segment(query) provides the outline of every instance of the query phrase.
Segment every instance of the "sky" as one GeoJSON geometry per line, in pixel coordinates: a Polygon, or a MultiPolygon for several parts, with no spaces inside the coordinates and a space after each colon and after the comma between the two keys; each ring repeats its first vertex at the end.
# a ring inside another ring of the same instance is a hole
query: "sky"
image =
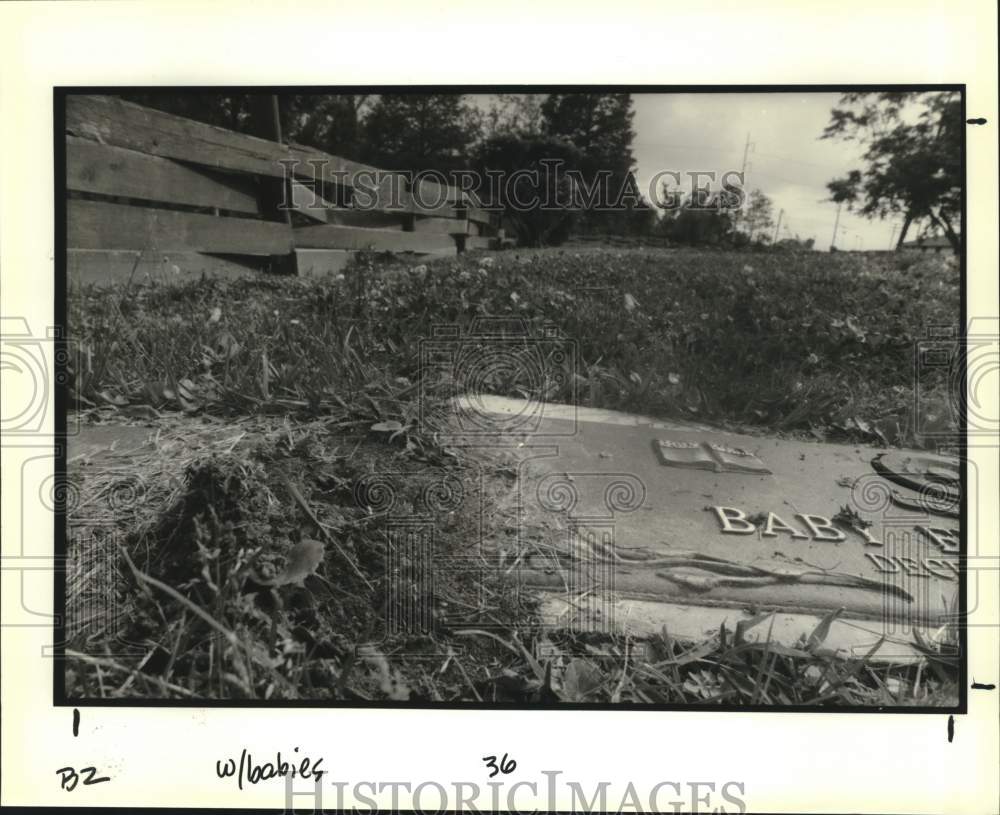
{"type": "MultiPolygon", "coordinates": [[[[640,188],[648,199],[651,179],[660,171],[740,171],[748,135],[751,145],[747,158],[746,190],[761,189],[774,203],[775,220],[783,209],[779,238],[814,238],[816,249],[826,251],[833,241],[837,206],[828,201],[827,182],[863,165],[857,143],[819,139],[841,94],[835,93],[775,93],[753,93],[633,94],[635,139],[633,145],[640,188]]],[[[850,214],[844,207],[838,224],[836,245],[839,250],[888,249],[903,219],[870,220],[850,214]]],[[[471,98],[485,112],[495,97],[477,94],[471,98]]],[[[911,229],[909,239],[916,237],[916,229],[911,229]]]]}
{"type": "MultiPolygon", "coordinates": [[[[854,143],[819,138],[840,95],[835,93],[765,93],[633,94],[635,139],[633,149],[637,164],[637,178],[644,193],[648,190],[650,180],[658,171],[740,170],[749,133],[748,167],[745,184],[748,190],[759,188],[774,201],[775,216],[784,209],[779,237],[815,238],[816,249],[828,249],[832,240],[837,207],[827,200],[826,182],[862,165],[859,146],[854,143]]],[[[845,208],[841,213],[836,244],[840,250],[889,248],[893,231],[903,220],[867,220],[848,213],[845,208]]]]}

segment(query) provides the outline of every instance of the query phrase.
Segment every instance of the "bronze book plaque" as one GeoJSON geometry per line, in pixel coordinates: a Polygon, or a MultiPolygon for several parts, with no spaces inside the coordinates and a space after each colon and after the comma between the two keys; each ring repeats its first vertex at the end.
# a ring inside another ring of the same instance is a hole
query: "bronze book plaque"
{"type": "Polygon", "coordinates": [[[658,439],[653,442],[654,448],[663,464],[670,466],[712,470],[718,472],[741,472],[757,474],[767,474],[771,472],[757,456],[745,450],[711,442],[695,442],[658,439]]]}

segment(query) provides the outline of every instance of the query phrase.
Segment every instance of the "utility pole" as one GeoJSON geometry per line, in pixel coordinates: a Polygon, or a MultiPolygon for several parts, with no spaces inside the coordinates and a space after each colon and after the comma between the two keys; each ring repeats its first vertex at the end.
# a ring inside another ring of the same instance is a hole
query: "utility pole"
{"type": "MultiPolygon", "coordinates": [[[[747,133],[740,173],[741,179],[741,183],[743,183],[745,192],[746,186],[746,175],[748,164],[748,155],[755,145],[750,142],[750,132],[747,133]]],[[[745,207],[737,211],[734,219],[737,226],[742,221],[746,214],[745,207]]],[[[749,239],[752,241],[752,234],[749,239]]]]}
{"type": "Polygon", "coordinates": [[[779,231],[781,226],[782,220],[784,214],[784,210],[782,208],[779,212],[779,217],[775,228],[774,237],[771,244],[775,244],[777,242],[779,231]]]}
{"type": "Polygon", "coordinates": [[[891,250],[893,249],[896,232],[898,225],[893,223],[888,249],[891,250]]]}
{"type": "Polygon", "coordinates": [[[745,144],[741,169],[741,175],[745,176],[748,162],[748,155],[755,146],[750,140],[750,133],[748,130],[745,144]]]}
{"type": "Polygon", "coordinates": [[[839,221],[840,216],[841,212],[842,202],[838,202],[838,206],[836,215],[831,244],[831,252],[836,248],[836,242],[838,233],[839,221]]]}

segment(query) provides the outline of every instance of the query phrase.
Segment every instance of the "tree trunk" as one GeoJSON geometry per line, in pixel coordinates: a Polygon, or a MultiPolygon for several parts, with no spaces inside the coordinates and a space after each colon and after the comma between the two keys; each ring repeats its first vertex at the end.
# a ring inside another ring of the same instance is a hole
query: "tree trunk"
{"type": "Polygon", "coordinates": [[[961,248],[961,242],[960,238],[953,228],[949,220],[939,209],[937,216],[932,215],[933,220],[943,227],[946,236],[953,250],[956,254],[960,254],[961,248]]]}
{"type": "Polygon", "coordinates": [[[896,246],[896,250],[902,249],[909,227],[911,226],[913,219],[912,213],[908,211],[905,217],[896,246]]]}

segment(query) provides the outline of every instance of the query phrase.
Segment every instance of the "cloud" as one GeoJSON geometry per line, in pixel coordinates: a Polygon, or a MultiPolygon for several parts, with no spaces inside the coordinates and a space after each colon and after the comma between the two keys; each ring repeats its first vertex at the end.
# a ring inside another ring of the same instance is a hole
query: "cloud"
{"type": "MultiPolygon", "coordinates": [[[[815,237],[818,248],[827,248],[832,237],[837,207],[828,201],[827,182],[860,165],[860,149],[857,144],[819,138],[840,95],[836,93],[767,93],[634,94],[636,138],[634,148],[640,185],[647,190],[650,179],[660,170],[713,170],[719,173],[742,168],[748,133],[752,147],[747,151],[747,184],[750,189],[759,188],[774,200],[776,212],[784,209],[782,236],[797,233],[801,238],[815,237]]],[[[842,211],[837,245],[842,248],[887,249],[893,222],[868,221],[842,211]]]]}

